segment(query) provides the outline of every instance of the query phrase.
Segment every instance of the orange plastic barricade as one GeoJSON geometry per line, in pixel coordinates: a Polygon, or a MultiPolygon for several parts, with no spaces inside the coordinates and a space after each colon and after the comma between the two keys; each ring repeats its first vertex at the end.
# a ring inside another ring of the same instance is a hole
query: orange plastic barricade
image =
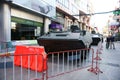
{"type": "Polygon", "coordinates": [[[25,68],[30,68],[30,65],[29,64],[31,60],[30,61],[30,57],[33,55],[29,55],[27,54],[33,54],[34,50],[29,51],[31,50],[29,50],[29,46],[24,46],[26,47],[23,47],[22,51],[21,49],[22,55],[23,55],[21,59],[22,59],[22,65],[21,66],[25,68]],[[29,63],[28,60],[28,56],[29,56],[29,63]]]}
{"type": "Polygon", "coordinates": [[[32,70],[36,70],[40,72],[46,70],[47,68],[47,64],[46,66],[47,62],[47,54],[46,54],[43,46],[38,46],[40,47],[36,46],[30,46],[29,49],[32,49],[30,48],[34,49],[34,54],[39,54],[37,55],[33,55],[31,58],[31,62],[30,67],[32,70]]]}
{"type": "Polygon", "coordinates": [[[26,55],[31,53],[32,52],[28,51],[28,46],[25,46],[19,45],[15,47],[17,48],[16,49],[14,54],[16,55],[14,58],[14,64],[18,66],[22,66],[23,67],[28,68],[28,55],[26,55]],[[22,61],[22,62],[21,63],[21,61],[22,61]]]}
{"type": "Polygon", "coordinates": [[[46,70],[47,68],[47,64],[46,66],[47,61],[46,57],[47,59],[47,56],[45,52],[44,47],[40,46],[39,47],[37,46],[27,46],[20,45],[16,46],[16,49],[14,54],[19,56],[15,56],[14,59],[14,64],[17,66],[21,66],[25,68],[29,68],[33,70],[36,70],[40,72],[46,70]],[[29,56],[29,59],[28,58],[28,57],[29,56]],[[29,63],[28,61],[28,60],[29,60],[29,63]],[[27,54],[28,54],[30,55],[28,55],[27,54]]]}
{"type": "Polygon", "coordinates": [[[22,54],[22,50],[23,50],[25,46],[16,46],[16,48],[14,54],[18,56],[16,56],[14,58],[14,64],[18,66],[20,66],[21,62],[21,56],[18,55],[21,55],[22,54]]]}
{"type": "Polygon", "coordinates": [[[47,69],[46,62],[47,58],[46,60],[47,56],[44,50],[44,47],[40,46],[41,47],[33,46],[29,48],[35,49],[34,50],[34,54],[38,54],[39,55],[34,55],[31,57],[31,61],[32,61],[30,65],[30,67],[32,70],[36,70],[40,72],[46,70],[47,69]]]}

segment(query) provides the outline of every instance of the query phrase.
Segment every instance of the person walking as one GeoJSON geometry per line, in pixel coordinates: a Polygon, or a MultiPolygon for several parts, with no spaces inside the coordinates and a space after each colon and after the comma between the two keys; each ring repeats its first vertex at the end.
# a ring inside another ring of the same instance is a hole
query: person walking
{"type": "Polygon", "coordinates": [[[107,38],[106,36],[106,49],[108,49],[110,44],[110,36],[109,34],[107,38]]]}
{"type": "Polygon", "coordinates": [[[110,38],[110,49],[113,49],[111,48],[115,49],[115,43],[114,45],[115,39],[115,38],[113,34],[112,34],[110,38]]]}

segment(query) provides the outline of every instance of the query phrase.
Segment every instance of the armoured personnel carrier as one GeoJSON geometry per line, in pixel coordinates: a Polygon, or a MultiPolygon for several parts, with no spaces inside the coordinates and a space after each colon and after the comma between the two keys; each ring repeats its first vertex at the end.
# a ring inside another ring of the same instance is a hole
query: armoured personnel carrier
{"type": "Polygon", "coordinates": [[[37,38],[37,41],[40,46],[44,46],[45,47],[45,51],[48,52],[54,52],[58,51],[73,50],[80,49],[89,48],[91,45],[92,41],[92,37],[90,32],[85,31],[81,31],[78,27],[79,26],[74,26],[73,24],[70,28],[70,30],[66,31],[53,31],[43,35],[44,36],[39,36],[41,37],[37,38]]]}

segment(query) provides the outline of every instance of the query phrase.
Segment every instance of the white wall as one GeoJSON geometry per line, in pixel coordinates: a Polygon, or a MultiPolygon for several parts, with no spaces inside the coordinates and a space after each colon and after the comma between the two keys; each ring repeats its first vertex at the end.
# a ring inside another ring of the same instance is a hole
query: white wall
{"type": "Polygon", "coordinates": [[[35,21],[40,22],[44,23],[43,22],[43,18],[42,18],[39,16],[34,15],[30,13],[24,12],[26,11],[19,10],[12,8],[11,11],[11,16],[13,16],[21,18],[35,21]]]}
{"type": "Polygon", "coordinates": [[[49,25],[51,22],[51,20],[47,18],[45,18],[44,25],[44,31],[45,33],[49,32],[49,25]]]}

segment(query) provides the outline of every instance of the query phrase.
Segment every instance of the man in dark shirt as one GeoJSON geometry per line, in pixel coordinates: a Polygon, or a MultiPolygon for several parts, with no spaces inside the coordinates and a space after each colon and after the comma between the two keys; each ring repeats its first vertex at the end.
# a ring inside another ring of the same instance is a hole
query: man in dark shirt
{"type": "Polygon", "coordinates": [[[106,47],[108,50],[110,43],[110,34],[106,39],[106,47]]]}
{"type": "Polygon", "coordinates": [[[114,40],[115,42],[115,37],[112,35],[110,38],[110,49],[113,49],[111,48],[115,49],[114,40]]]}

